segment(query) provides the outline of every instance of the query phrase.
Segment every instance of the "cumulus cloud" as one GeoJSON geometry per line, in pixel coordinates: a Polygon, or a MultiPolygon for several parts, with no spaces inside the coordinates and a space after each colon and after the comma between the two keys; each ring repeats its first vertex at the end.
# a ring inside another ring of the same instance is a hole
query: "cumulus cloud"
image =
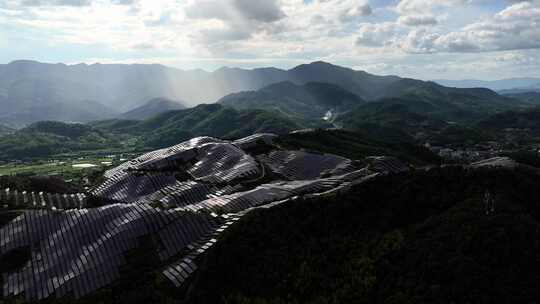
{"type": "Polygon", "coordinates": [[[430,25],[436,25],[437,23],[437,18],[431,15],[406,15],[404,16],[400,16],[398,20],[398,23],[405,25],[411,26],[430,25]]]}
{"type": "Polygon", "coordinates": [[[405,38],[400,41],[398,46],[405,51],[409,53],[433,53],[437,51],[436,40],[439,35],[431,33],[428,30],[422,29],[410,31],[405,38]]]}
{"type": "Polygon", "coordinates": [[[493,51],[508,50],[540,48],[540,5],[532,2],[524,1],[513,5],[496,14],[494,17],[485,21],[473,23],[460,30],[441,35],[435,41],[439,49],[446,51],[493,51]]]}
{"type": "Polygon", "coordinates": [[[238,19],[251,20],[258,22],[268,23],[276,21],[285,17],[284,13],[281,9],[276,0],[202,0],[192,3],[186,10],[186,15],[191,18],[208,19],[217,19],[228,22],[238,21],[238,19]]]}
{"type": "Polygon", "coordinates": [[[371,46],[387,46],[391,44],[396,48],[408,53],[425,53],[448,52],[459,53],[533,49],[540,48],[540,1],[519,1],[509,6],[492,16],[481,21],[472,22],[459,29],[445,31],[441,28],[430,28],[425,26],[435,27],[438,23],[436,17],[432,15],[416,15],[416,13],[424,13],[426,9],[421,7],[421,2],[429,8],[430,4],[435,5],[456,5],[469,3],[472,1],[458,0],[425,1],[411,0],[402,0],[397,6],[397,10],[405,14],[400,16],[394,25],[386,24],[363,26],[359,29],[358,45],[371,46]],[[399,26],[424,26],[420,29],[398,30],[399,26]]]}
{"type": "MultiPolygon", "coordinates": [[[[475,56],[469,63],[488,54],[490,59],[507,62],[505,66],[539,66],[530,57],[539,58],[540,54],[520,56],[529,49],[533,54],[540,46],[540,0],[502,0],[495,6],[489,0],[309,0],[49,0],[0,0],[0,38],[6,46],[24,45],[23,41],[35,41],[32,47],[51,46],[61,49],[66,44],[69,50],[85,48],[132,58],[157,58],[163,62],[165,56],[188,59],[182,62],[201,62],[215,58],[214,62],[227,63],[258,64],[264,62],[302,62],[320,59],[354,66],[361,60],[369,61],[375,58],[373,69],[401,72],[408,71],[414,72],[418,67],[419,58],[427,58],[421,65],[426,67],[435,60],[475,56]],[[502,57],[491,56],[487,52],[506,54],[502,57]],[[492,12],[502,4],[506,5],[497,13],[492,12]],[[193,58],[207,58],[198,61],[193,58]]],[[[488,62],[484,62],[476,68],[488,69],[488,62]]],[[[444,71],[439,67],[430,71],[444,71]]],[[[458,71],[447,66],[448,71],[458,71]]]]}
{"type": "Polygon", "coordinates": [[[212,20],[216,20],[222,22],[217,24],[213,23],[208,23],[194,35],[191,36],[196,40],[203,43],[215,43],[223,40],[228,41],[242,40],[251,38],[253,34],[267,30],[271,30],[271,24],[280,20],[286,17],[277,0],[205,0],[194,2],[186,8],[186,16],[193,19],[212,20]]]}
{"type": "Polygon", "coordinates": [[[418,13],[423,13],[432,11],[435,7],[444,7],[460,5],[471,3],[474,1],[472,0],[401,0],[396,7],[396,11],[401,14],[418,13]]]}
{"type": "Polygon", "coordinates": [[[245,18],[262,22],[273,22],[283,18],[285,15],[278,4],[276,0],[233,0],[233,5],[245,18]]]}
{"type": "Polygon", "coordinates": [[[366,3],[358,5],[356,5],[343,9],[340,14],[340,20],[344,22],[348,22],[358,20],[359,18],[366,17],[372,15],[373,11],[370,5],[366,3]]]}
{"type": "Polygon", "coordinates": [[[356,44],[360,46],[373,47],[381,47],[387,45],[393,44],[396,34],[396,24],[389,22],[385,23],[369,24],[365,24],[360,27],[356,40],[356,44]]]}
{"type": "Polygon", "coordinates": [[[443,7],[451,7],[465,4],[473,0],[400,0],[393,10],[400,15],[397,20],[398,24],[406,26],[434,26],[438,24],[438,20],[435,11],[443,7]]]}

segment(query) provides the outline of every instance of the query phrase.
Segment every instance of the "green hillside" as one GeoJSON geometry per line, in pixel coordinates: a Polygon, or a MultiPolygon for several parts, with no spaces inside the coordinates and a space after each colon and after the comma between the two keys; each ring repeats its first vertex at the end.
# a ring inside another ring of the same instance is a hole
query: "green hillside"
{"type": "MultiPolygon", "coordinates": [[[[387,133],[382,136],[376,133],[363,130],[356,132],[344,130],[317,130],[312,132],[308,132],[294,133],[281,136],[278,139],[279,144],[287,149],[306,149],[306,150],[339,155],[352,159],[361,159],[368,156],[374,156],[381,155],[394,156],[408,162],[420,165],[440,163],[440,159],[430,151],[422,147],[415,145],[412,141],[396,141],[392,138],[389,138],[387,133]]],[[[394,130],[382,130],[388,132],[397,132],[394,130]]]]}
{"type": "Polygon", "coordinates": [[[0,159],[20,159],[51,156],[55,154],[114,148],[120,146],[116,139],[99,130],[83,124],[70,124],[59,122],[46,121],[33,124],[12,134],[0,138],[0,159]]]}
{"type": "MultiPolygon", "coordinates": [[[[347,129],[369,131],[374,129],[374,126],[380,130],[387,130],[384,132],[380,131],[380,136],[397,141],[411,138],[420,143],[429,142],[435,145],[462,144],[471,144],[493,140],[497,135],[485,124],[492,119],[508,116],[503,112],[489,116],[483,114],[479,116],[468,110],[459,109],[457,105],[446,102],[436,102],[408,97],[401,98],[389,98],[359,106],[350,112],[339,116],[335,123],[347,129]],[[463,113],[463,117],[477,117],[473,120],[463,119],[458,123],[452,122],[453,118],[458,113],[463,113]],[[483,116],[489,117],[478,125],[473,122],[483,116]],[[406,135],[400,136],[398,132],[406,135]]],[[[493,125],[504,125],[494,121],[493,125]]]]}
{"type": "Polygon", "coordinates": [[[218,103],[225,105],[231,106],[237,109],[256,109],[275,110],[291,118],[306,120],[320,120],[330,111],[336,114],[338,113],[345,112],[358,105],[364,103],[362,99],[354,94],[334,84],[310,82],[304,85],[297,85],[290,82],[282,82],[270,85],[257,91],[241,92],[228,95],[219,100],[218,103]]]}
{"type": "Polygon", "coordinates": [[[481,119],[493,114],[504,111],[519,108],[523,108],[530,105],[518,100],[502,96],[488,89],[478,88],[465,89],[444,87],[432,82],[428,82],[412,79],[402,79],[386,88],[386,95],[390,97],[396,97],[403,98],[409,102],[423,102],[429,104],[431,109],[422,113],[429,114],[435,118],[442,120],[464,123],[470,123],[481,119]]]}
{"type": "Polygon", "coordinates": [[[338,117],[336,124],[348,129],[353,129],[358,130],[365,129],[367,125],[378,125],[383,127],[392,128],[402,131],[415,138],[425,136],[425,133],[431,133],[439,130],[445,127],[447,123],[441,119],[432,118],[433,114],[441,110],[437,106],[425,101],[402,98],[392,98],[366,104],[358,107],[350,112],[338,117]]]}
{"type": "Polygon", "coordinates": [[[238,110],[220,105],[216,104],[211,105],[200,105],[190,109],[167,112],[141,122],[132,128],[133,129],[144,134],[144,142],[146,147],[164,147],[172,145],[196,136],[210,136],[224,138],[239,138],[259,132],[285,133],[302,127],[295,122],[284,117],[278,113],[260,110],[238,110]]]}
{"type": "Polygon", "coordinates": [[[103,149],[140,150],[146,150],[171,146],[196,136],[210,136],[224,138],[240,138],[259,132],[271,132],[279,134],[303,128],[301,124],[295,122],[276,112],[260,110],[237,110],[217,104],[201,105],[189,109],[164,112],[146,120],[109,120],[93,122],[87,125],[79,124],[70,124],[52,121],[35,123],[10,135],[0,138],[0,159],[6,160],[41,157],[45,157],[57,154],[81,151],[94,151],[103,149]]]}
{"type": "Polygon", "coordinates": [[[540,198],[537,184],[538,174],[522,170],[492,169],[466,169],[459,167],[446,167],[394,175],[381,176],[352,188],[350,192],[333,197],[295,201],[267,210],[259,210],[244,218],[220,240],[207,257],[189,294],[187,303],[522,303],[535,302],[540,296],[537,285],[539,261],[537,257],[540,220],[540,210],[536,203],[540,198]],[[493,210],[487,209],[482,196],[488,190],[496,196],[496,204],[493,210]]]}

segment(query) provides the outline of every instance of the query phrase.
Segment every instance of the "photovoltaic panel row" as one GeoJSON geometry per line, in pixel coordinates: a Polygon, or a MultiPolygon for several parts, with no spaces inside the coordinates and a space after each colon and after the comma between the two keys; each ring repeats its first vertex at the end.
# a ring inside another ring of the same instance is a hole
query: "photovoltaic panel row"
{"type": "Polygon", "coordinates": [[[66,209],[81,208],[86,207],[86,195],[81,193],[73,194],[62,194],[42,192],[36,192],[20,191],[8,188],[6,189],[0,190],[0,206],[4,205],[9,208],[20,208],[18,209],[30,208],[66,209]]]}
{"type": "Polygon", "coordinates": [[[0,229],[0,255],[4,255],[15,249],[29,247],[31,258],[21,269],[13,273],[3,274],[4,280],[3,292],[4,296],[18,295],[23,293],[28,300],[39,300],[54,295],[61,297],[69,293],[77,297],[83,296],[111,283],[120,276],[119,269],[125,262],[125,254],[139,246],[138,240],[141,236],[150,235],[158,236],[155,246],[158,255],[163,261],[179,253],[189,245],[209,235],[219,227],[222,219],[205,214],[196,214],[175,210],[164,210],[156,209],[147,204],[118,204],[92,209],[71,210],[63,212],[39,210],[28,211],[0,229]]]}
{"type": "Polygon", "coordinates": [[[290,180],[305,180],[318,178],[322,175],[340,175],[355,169],[351,160],[338,156],[327,154],[317,154],[300,151],[286,151],[276,150],[267,155],[259,156],[259,160],[268,166],[272,171],[281,175],[290,180]]]}

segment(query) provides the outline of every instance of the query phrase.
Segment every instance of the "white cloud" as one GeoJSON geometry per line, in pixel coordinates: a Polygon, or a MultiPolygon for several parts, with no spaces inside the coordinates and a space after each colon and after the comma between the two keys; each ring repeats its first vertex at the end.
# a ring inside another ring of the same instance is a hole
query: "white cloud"
{"type": "Polygon", "coordinates": [[[435,42],[439,50],[444,51],[456,52],[473,51],[490,51],[511,50],[540,48],[540,5],[532,2],[520,2],[505,9],[486,21],[477,22],[469,25],[460,30],[441,35],[435,42]]]}
{"type": "Polygon", "coordinates": [[[405,51],[409,53],[433,53],[437,51],[436,47],[435,42],[438,37],[436,34],[431,33],[425,29],[416,29],[409,32],[407,36],[399,42],[399,47],[405,51]]]}
{"type": "Polygon", "coordinates": [[[356,44],[360,46],[373,47],[378,47],[387,46],[393,43],[397,34],[397,29],[395,24],[390,22],[385,23],[369,24],[365,24],[360,27],[356,41],[356,44]]]}
{"type": "Polygon", "coordinates": [[[432,15],[415,15],[409,13],[414,13],[430,11],[434,6],[447,5],[459,5],[470,3],[471,1],[452,0],[432,1],[403,0],[397,5],[396,10],[411,15],[401,15],[397,20],[397,25],[385,24],[381,29],[379,25],[363,26],[359,31],[359,45],[380,46],[388,46],[389,42],[388,35],[393,34],[390,42],[395,47],[409,53],[421,53],[454,52],[458,53],[532,49],[540,49],[540,4],[535,1],[521,1],[511,5],[492,16],[481,21],[472,22],[460,29],[445,31],[442,27],[415,29],[407,31],[399,30],[399,25],[408,26],[437,26],[437,19],[432,15]],[[392,28],[394,31],[385,31],[386,28],[392,28]]]}
{"type": "Polygon", "coordinates": [[[213,45],[218,44],[223,41],[231,41],[246,40],[251,38],[255,35],[267,31],[272,31],[274,23],[286,17],[279,4],[276,0],[200,0],[191,3],[186,9],[186,15],[189,19],[199,20],[199,28],[190,36],[194,42],[206,45],[213,45]]]}
{"type": "Polygon", "coordinates": [[[435,25],[437,24],[437,20],[435,16],[431,15],[403,15],[405,16],[400,16],[398,20],[398,23],[405,25],[411,26],[428,25],[435,25]]]}
{"type": "Polygon", "coordinates": [[[370,5],[366,3],[346,8],[343,9],[340,15],[340,20],[344,22],[349,22],[357,20],[363,17],[366,17],[372,15],[373,11],[370,5]]]}
{"type": "Polygon", "coordinates": [[[448,7],[460,5],[469,4],[473,2],[473,0],[401,0],[396,7],[396,11],[401,14],[417,13],[421,13],[432,12],[435,8],[440,7],[448,7]]]}
{"type": "MultiPolygon", "coordinates": [[[[144,62],[145,58],[154,58],[160,62],[183,66],[189,63],[205,65],[226,64],[252,65],[277,63],[285,65],[321,59],[356,66],[371,59],[370,68],[390,73],[412,73],[416,71],[450,73],[460,71],[456,66],[468,67],[473,60],[457,63],[451,58],[474,56],[479,52],[491,52],[505,55],[501,57],[481,55],[499,62],[510,62],[525,69],[526,65],[538,66],[532,58],[540,57],[529,54],[520,57],[523,50],[540,48],[540,0],[522,1],[506,1],[506,7],[495,14],[489,0],[408,0],[394,1],[392,7],[374,0],[314,0],[307,2],[303,0],[0,0],[0,36],[10,48],[30,40],[36,49],[51,45],[60,50],[66,45],[72,49],[98,50],[101,54],[115,54],[113,60],[123,56],[144,62]],[[437,67],[428,68],[433,61],[445,59],[437,67]]],[[[485,60],[475,68],[493,71],[485,60]]],[[[510,63],[498,66],[510,70],[510,63]]]]}
{"type": "Polygon", "coordinates": [[[276,0],[233,0],[233,4],[236,9],[247,19],[254,20],[260,22],[273,22],[286,17],[276,0]]]}
{"type": "MultiPolygon", "coordinates": [[[[10,4],[14,5],[19,5],[24,7],[43,6],[88,6],[97,1],[95,0],[23,0],[13,1],[5,0],[12,3],[10,4]]],[[[121,5],[131,5],[137,2],[139,0],[110,0],[110,4],[121,5]]]]}

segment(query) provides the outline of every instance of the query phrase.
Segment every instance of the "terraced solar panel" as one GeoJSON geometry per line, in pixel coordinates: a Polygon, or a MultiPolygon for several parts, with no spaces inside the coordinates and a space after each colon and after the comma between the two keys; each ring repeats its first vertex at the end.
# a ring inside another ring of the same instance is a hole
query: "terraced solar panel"
{"type": "Polygon", "coordinates": [[[319,194],[335,191],[382,171],[398,172],[406,167],[394,158],[370,158],[371,168],[357,168],[351,160],[332,155],[277,150],[255,157],[242,150],[252,148],[261,143],[271,145],[276,135],[258,134],[231,142],[208,137],[198,137],[169,148],[153,151],[107,171],[103,183],[88,193],[61,195],[52,193],[18,192],[8,189],[0,190],[0,200],[12,206],[39,207],[43,209],[28,210],[0,229],[0,256],[20,247],[31,246],[31,258],[27,266],[8,274],[4,273],[2,291],[5,296],[24,294],[28,300],[40,300],[53,295],[60,297],[70,294],[78,298],[89,294],[119,278],[121,268],[126,262],[126,253],[137,248],[141,237],[152,235],[151,241],[162,263],[169,262],[162,274],[179,288],[197,268],[196,259],[212,247],[218,235],[254,208],[276,205],[298,196],[319,194]],[[105,203],[102,207],[87,209],[87,194],[105,203]],[[282,179],[272,181],[257,182],[265,177],[265,166],[282,179]],[[175,172],[180,172],[179,179],[175,178],[175,172]],[[178,260],[170,262],[173,257],[178,260]]]}

